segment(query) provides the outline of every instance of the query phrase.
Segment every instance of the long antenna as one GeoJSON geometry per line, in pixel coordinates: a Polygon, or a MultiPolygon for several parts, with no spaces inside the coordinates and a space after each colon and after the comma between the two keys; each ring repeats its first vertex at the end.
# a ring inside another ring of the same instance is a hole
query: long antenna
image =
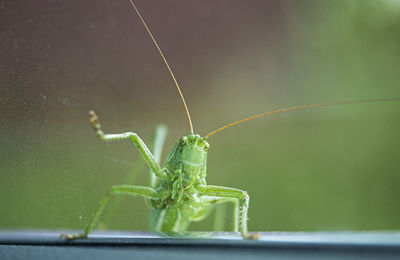
{"type": "Polygon", "coordinates": [[[276,110],[264,113],[259,114],[249,117],[240,120],[223,126],[211,132],[205,136],[206,139],[215,134],[225,129],[238,124],[255,119],[262,117],[269,116],[275,114],[286,112],[301,110],[317,107],[321,107],[346,104],[364,103],[377,102],[400,101],[400,98],[382,98],[380,99],[373,99],[357,100],[345,101],[337,102],[333,102],[318,104],[312,104],[292,107],[276,110]]]}
{"type": "Polygon", "coordinates": [[[150,36],[157,49],[163,60],[171,76],[178,91],[184,106],[189,123],[190,129],[190,133],[192,134],[194,133],[193,128],[193,127],[189,111],[185,101],[184,97],[177,81],[165,57],[159,46],[156,41],[147,25],[133,2],[133,0],[129,0],[132,6],[138,15],[146,30],[150,36]]]}

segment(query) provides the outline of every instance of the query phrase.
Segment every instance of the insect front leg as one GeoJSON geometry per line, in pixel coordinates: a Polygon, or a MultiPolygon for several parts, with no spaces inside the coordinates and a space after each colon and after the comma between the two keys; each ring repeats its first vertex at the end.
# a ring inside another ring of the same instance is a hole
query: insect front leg
{"type": "Polygon", "coordinates": [[[247,216],[249,205],[249,197],[246,191],[243,191],[238,189],[220,186],[207,185],[205,186],[197,186],[198,191],[202,193],[203,195],[219,197],[226,198],[233,198],[238,201],[235,205],[234,219],[235,227],[235,231],[239,230],[243,237],[248,238],[254,238],[248,234],[247,225],[247,216]]]}
{"type": "Polygon", "coordinates": [[[105,134],[102,130],[97,116],[93,110],[88,113],[91,115],[90,121],[98,137],[102,140],[106,142],[116,142],[124,140],[131,140],[135,145],[139,151],[145,161],[150,168],[153,173],[158,177],[162,179],[166,179],[166,174],[161,168],[152,154],[148,148],[142,140],[136,133],[130,132],[123,133],[119,134],[105,134]]]}
{"type": "Polygon", "coordinates": [[[62,234],[61,236],[69,240],[87,237],[87,236],[96,226],[102,214],[112,195],[117,194],[126,194],[130,195],[141,196],[145,198],[149,198],[154,199],[160,198],[160,196],[153,188],[149,187],[142,186],[126,185],[114,185],[100,203],[100,205],[91,221],[83,233],[75,234],[62,234]]]}

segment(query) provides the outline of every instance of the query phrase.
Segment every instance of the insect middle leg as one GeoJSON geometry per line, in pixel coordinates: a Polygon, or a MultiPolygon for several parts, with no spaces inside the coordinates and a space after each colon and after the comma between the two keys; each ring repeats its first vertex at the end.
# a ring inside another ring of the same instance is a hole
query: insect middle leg
{"type": "Polygon", "coordinates": [[[77,234],[63,234],[61,235],[70,240],[75,239],[87,237],[87,236],[96,226],[102,214],[112,195],[117,194],[126,194],[130,195],[141,196],[145,198],[150,198],[155,199],[161,197],[153,188],[144,186],[124,185],[114,185],[110,190],[105,196],[101,202],[99,207],[89,224],[86,228],[84,232],[77,234]]]}
{"type": "Polygon", "coordinates": [[[207,185],[205,186],[198,186],[197,189],[204,195],[209,196],[213,196],[223,198],[232,198],[237,200],[237,203],[235,203],[235,207],[234,220],[235,225],[234,229],[239,231],[244,237],[249,237],[247,227],[247,216],[249,204],[249,197],[247,192],[238,189],[220,186],[207,185]]]}

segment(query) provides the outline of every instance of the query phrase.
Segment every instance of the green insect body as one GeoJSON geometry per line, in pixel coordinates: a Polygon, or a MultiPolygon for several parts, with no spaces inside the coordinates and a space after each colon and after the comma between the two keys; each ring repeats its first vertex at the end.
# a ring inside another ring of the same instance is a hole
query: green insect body
{"type": "Polygon", "coordinates": [[[113,186],[102,201],[94,217],[83,233],[71,235],[63,234],[68,239],[73,239],[85,237],[95,228],[112,194],[126,194],[144,197],[151,209],[150,218],[150,226],[153,231],[166,233],[173,232],[182,232],[186,230],[190,222],[203,220],[215,204],[229,202],[234,203],[234,231],[239,232],[246,238],[253,238],[254,235],[249,235],[247,231],[247,213],[249,205],[249,197],[245,191],[237,189],[206,184],[206,168],[209,145],[205,138],[194,134],[181,138],[174,146],[161,169],[159,165],[160,151],[162,141],[155,145],[154,156],[137,134],[130,132],[119,134],[104,134],[99,123],[97,115],[91,110],[91,122],[99,138],[105,141],[115,141],[130,140],[135,144],[151,171],[150,186],[119,185],[113,186]]]}
{"type": "Polygon", "coordinates": [[[167,176],[166,180],[158,179],[155,184],[155,190],[163,196],[158,199],[149,199],[149,203],[151,207],[150,225],[153,230],[162,231],[170,231],[181,232],[186,230],[190,221],[202,219],[207,212],[207,208],[200,206],[205,197],[200,194],[197,188],[200,185],[206,186],[206,172],[207,154],[209,146],[207,142],[199,136],[195,135],[181,138],[175,145],[172,151],[165,162],[164,167],[167,176]]]}
{"type": "MultiPolygon", "coordinates": [[[[206,140],[198,135],[190,135],[180,139],[175,145],[165,162],[163,170],[166,174],[166,179],[157,179],[154,188],[161,198],[147,200],[151,207],[150,227],[154,230],[164,232],[181,232],[186,230],[190,222],[202,220],[206,216],[213,204],[226,201],[231,199],[239,199],[241,202],[241,210],[246,212],[248,207],[248,197],[246,192],[230,188],[214,186],[207,186],[206,181],[206,172],[207,156],[209,145],[206,140]]],[[[247,228],[243,220],[239,216],[240,230],[243,234],[246,234],[247,228]]]]}

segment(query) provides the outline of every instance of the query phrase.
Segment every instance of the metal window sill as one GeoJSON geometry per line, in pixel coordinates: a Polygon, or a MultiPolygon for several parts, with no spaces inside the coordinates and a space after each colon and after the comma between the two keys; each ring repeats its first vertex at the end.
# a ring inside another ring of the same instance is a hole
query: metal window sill
{"type": "Polygon", "coordinates": [[[400,259],[400,231],[379,231],[353,232],[347,231],[325,232],[268,232],[260,233],[260,240],[244,240],[237,234],[228,232],[210,233],[192,233],[192,237],[163,237],[153,233],[145,232],[134,232],[112,231],[95,232],[85,239],[68,241],[59,237],[64,231],[0,231],[0,259],[111,259],[125,259],[129,258],[142,259],[176,259],[205,259],[209,260],[218,259],[263,259],[267,258],[280,259],[380,259],[400,259]]]}

